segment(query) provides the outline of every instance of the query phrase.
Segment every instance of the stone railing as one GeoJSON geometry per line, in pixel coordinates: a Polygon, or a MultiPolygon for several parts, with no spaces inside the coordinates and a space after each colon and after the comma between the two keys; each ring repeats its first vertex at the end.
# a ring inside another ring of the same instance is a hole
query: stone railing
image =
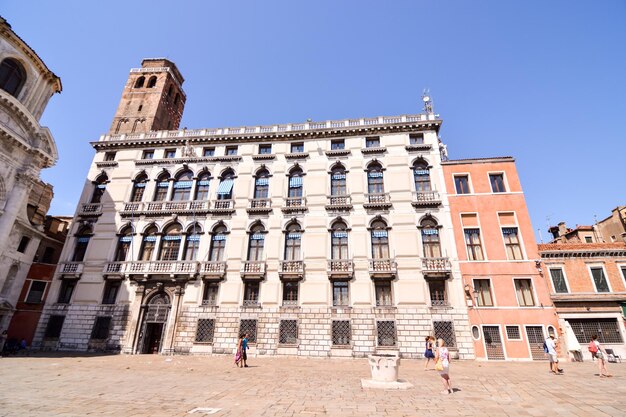
{"type": "Polygon", "coordinates": [[[249,204],[247,210],[249,213],[258,212],[268,212],[272,210],[271,203],[271,198],[255,198],[249,200],[249,204]]]}
{"type": "Polygon", "coordinates": [[[390,198],[389,193],[366,193],[365,196],[364,208],[386,208],[391,206],[391,202],[390,198]]]}
{"type": "Polygon", "coordinates": [[[413,198],[412,205],[416,207],[420,206],[424,207],[441,205],[442,201],[438,191],[423,191],[419,192],[413,192],[413,198]]]}
{"type": "Polygon", "coordinates": [[[438,273],[446,273],[451,272],[451,263],[448,257],[439,257],[435,258],[422,258],[422,271],[425,273],[429,272],[438,273]]]}
{"type": "Polygon", "coordinates": [[[288,197],[284,199],[284,204],[281,211],[288,212],[303,211],[307,210],[307,203],[305,197],[288,197]]]}
{"type": "Polygon", "coordinates": [[[120,212],[121,216],[142,215],[158,215],[181,214],[206,214],[210,208],[210,202],[205,200],[192,200],[188,201],[165,201],[143,202],[125,202],[123,208],[120,212]]]}
{"type": "Polygon", "coordinates": [[[222,200],[214,200],[213,203],[213,207],[210,211],[217,213],[226,213],[234,211],[234,206],[235,200],[233,199],[224,199],[222,200]]]}
{"type": "Polygon", "coordinates": [[[397,274],[397,264],[395,259],[388,258],[390,259],[369,259],[369,271],[370,275],[383,275],[388,276],[397,274]]]}
{"type": "Polygon", "coordinates": [[[347,210],[352,208],[351,195],[328,195],[327,198],[326,209],[333,210],[347,210]]]}
{"type": "Polygon", "coordinates": [[[281,260],[279,266],[279,275],[287,277],[302,277],[304,273],[304,260],[281,260]]]}
{"type": "Polygon", "coordinates": [[[164,274],[175,275],[179,274],[190,275],[196,275],[198,271],[198,261],[128,261],[126,262],[113,262],[105,264],[103,273],[117,273],[127,275],[155,275],[164,274]]]}
{"type": "Polygon", "coordinates": [[[78,276],[82,274],[84,265],[83,262],[66,262],[64,263],[60,263],[58,271],[62,274],[74,275],[78,276]]]}
{"type": "Polygon", "coordinates": [[[102,203],[85,203],[81,204],[77,214],[78,214],[78,216],[86,217],[91,216],[100,216],[102,213],[102,203]]]}
{"type": "Polygon", "coordinates": [[[244,261],[241,270],[241,277],[253,277],[260,278],[264,276],[266,271],[266,261],[244,261]]]}
{"type": "Polygon", "coordinates": [[[334,277],[351,277],[354,272],[354,265],[352,259],[333,259],[328,261],[328,267],[327,271],[329,276],[334,277]]]}
{"type": "Polygon", "coordinates": [[[201,277],[218,277],[220,278],[225,276],[226,270],[226,262],[222,261],[203,261],[205,262],[200,262],[199,273],[201,277]]]}

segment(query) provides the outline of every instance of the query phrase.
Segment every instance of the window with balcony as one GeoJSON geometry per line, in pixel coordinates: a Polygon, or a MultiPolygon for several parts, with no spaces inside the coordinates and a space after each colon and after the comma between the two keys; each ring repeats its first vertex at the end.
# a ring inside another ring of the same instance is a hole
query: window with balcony
{"type": "Polygon", "coordinates": [[[298,293],[299,281],[283,281],[282,287],[283,291],[282,298],[282,302],[283,306],[294,306],[298,304],[298,293]]]}
{"type": "Polygon", "coordinates": [[[181,245],[182,235],[181,236],[182,229],[180,224],[175,223],[168,226],[165,230],[161,240],[161,246],[158,259],[164,261],[174,261],[178,259],[181,245]]]}
{"type": "Polygon", "coordinates": [[[331,196],[343,196],[347,195],[346,174],[345,168],[341,165],[336,165],[331,172],[331,196]]]}
{"type": "Polygon", "coordinates": [[[494,306],[492,295],[490,281],[489,279],[476,279],[473,281],[477,307],[478,306],[494,306]]]}
{"type": "Polygon", "coordinates": [[[380,147],[381,145],[380,138],[378,137],[367,137],[365,141],[365,147],[368,148],[373,148],[380,147]]]}
{"type": "Polygon", "coordinates": [[[272,153],[272,145],[270,144],[263,144],[259,145],[259,154],[262,155],[268,155],[272,153]]]}
{"type": "Polygon", "coordinates": [[[331,239],[331,259],[338,260],[345,259],[349,259],[348,250],[348,234],[347,225],[342,221],[337,221],[332,224],[331,239]]]}
{"type": "Polygon", "coordinates": [[[211,242],[209,252],[209,261],[222,261],[224,253],[226,241],[226,227],[222,225],[217,225],[213,230],[211,238],[211,242]]]}
{"type": "Polygon", "coordinates": [[[73,279],[63,279],[61,282],[61,286],[59,292],[57,303],[62,304],[69,304],[77,281],[73,279]]]}
{"type": "Polygon", "coordinates": [[[246,281],[244,284],[244,306],[254,306],[258,305],[259,299],[259,290],[260,284],[256,281],[246,281]]]}
{"type": "Polygon", "coordinates": [[[298,222],[293,222],[287,226],[285,238],[285,246],[284,259],[293,261],[294,260],[301,260],[301,243],[302,231],[300,226],[298,222]]]}
{"type": "Polygon", "coordinates": [[[569,293],[563,270],[562,268],[550,268],[549,271],[555,293],[569,293]]]}
{"type": "Polygon", "coordinates": [[[332,285],[333,293],[333,306],[344,307],[349,306],[349,283],[346,281],[333,281],[332,285]]]}
{"type": "Polygon", "coordinates": [[[133,186],[131,194],[131,202],[141,202],[143,198],[148,179],[147,175],[144,172],[136,177],[133,183],[133,186]]]}
{"type": "Polygon", "coordinates": [[[464,231],[466,247],[467,248],[468,260],[473,261],[480,261],[484,260],[481,241],[480,232],[479,228],[465,228],[464,231]]]}
{"type": "Polygon", "coordinates": [[[514,279],[515,287],[519,306],[534,306],[535,302],[532,287],[532,283],[531,279],[514,279]]]}
{"type": "Polygon", "coordinates": [[[417,145],[424,144],[424,137],[422,133],[416,133],[414,134],[410,134],[409,137],[409,141],[410,145],[417,145]]]}
{"type": "Polygon", "coordinates": [[[269,194],[269,173],[266,169],[262,169],[257,172],[256,176],[254,192],[254,199],[264,199],[268,198],[269,194]]]}
{"type": "Polygon", "coordinates": [[[507,259],[512,260],[519,260],[523,259],[523,256],[519,239],[517,227],[502,227],[502,232],[507,254],[507,259]]]}
{"type": "Polygon", "coordinates": [[[424,161],[416,161],[413,166],[414,182],[415,187],[415,191],[419,193],[431,191],[432,187],[431,186],[430,173],[428,164],[424,161]]]}
{"type": "Polygon", "coordinates": [[[388,234],[388,228],[386,223],[381,220],[377,220],[379,221],[374,221],[371,225],[370,235],[372,252],[372,259],[389,259],[390,257],[388,234]]]}
{"type": "Polygon", "coordinates": [[[172,201],[186,201],[190,200],[192,187],[193,187],[193,173],[190,171],[184,171],[176,175],[173,185],[172,201]]]}
{"type": "Polygon", "coordinates": [[[91,227],[85,226],[80,229],[76,236],[75,246],[72,258],[72,261],[77,262],[83,262],[90,239],[93,234],[91,227]]]}
{"type": "Polygon", "coordinates": [[[213,157],[215,154],[215,148],[213,147],[204,147],[202,151],[203,158],[204,157],[213,157]]]}
{"type": "Polygon", "coordinates": [[[376,307],[388,307],[393,306],[392,293],[392,288],[391,281],[386,280],[384,281],[375,281],[375,287],[376,307]]]}
{"type": "Polygon", "coordinates": [[[432,219],[428,218],[421,221],[421,234],[424,253],[424,258],[438,258],[442,256],[440,239],[439,234],[439,229],[436,221],[432,219]]]}
{"type": "Polygon", "coordinates": [[[303,173],[301,169],[296,167],[291,170],[289,174],[288,195],[289,198],[301,198],[303,195],[303,173]]]}
{"type": "Polygon", "coordinates": [[[377,163],[371,163],[368,167],[367,172],[368,194],[380,194],[384,193],[383,171],[381,165],[377,163]]]}
{"type": "Polygon", "coordinates": [[[97,177],[93,184],[94,184],[94,188],[90,202],[94,204],[101,203],[102,196],[104,195],[106,189],[106,185],[108,182],[108,177],[106,174],[102,174],[97,177]]]}
{"type": "Polygon", "coordinates": [[[106,280],[102,300],[102,304],[115,304],[119,290],[121,286],[121,280],[106,280]]]}
{"type": "Polygon", "coordinates": [[[29,291],[26,297],[25,302],[31,304],[41,304],[47,285],[46,281],[38,281],[32,280],[30,286],[29,291]]]}
{"type": "Polygon", "coordinates": [[[249,235],[248,252],[247,261],[259,261],[263,260],[263,254],[265,234],[265,229],[262,225],[258,224],[251,228],[249,235]]]}
{"type": "Polygon", "coordinates": [[[176,156],[176,149],[166,149],[164,152],[164,157],[167,159],[175,158],[176,156]]]}
{"type": "Polygon", "coordinates": [[[233,196],[234,174],[233,170],[228,170],[223,173],[220,182],[217,192],[217,200],[231,200],[233,196]]]}
{"type": "Polygon", "coordinates": [[[340,139],[336,140],[332,140],[331,143],[331,150],[344,150],[345,148],[345,140],[343,139],[340,139]]]}
{"type": "Polygon", "coordinates": [[[609,285],[606,276],[602,267],[591,267],[590,270],[594,285],[597,292],[610,292],[609,285]]]}
{"type": "Polygon", "coordinates": [[[489,174],[489,178],[491,186],[492,192],[495,193],[501,193],[506,192],[506,190],[504,180],[504,174],[500,173],[497,173],[493,174],[489,174]]]}
{"type": "Polygon", "coordinates": [[[183,260],[188,260],[192,261],[197,259],[198,257],[200,242],[201,232],[201,228],[198,223],[194,223],[187,228],[187,233],[185,239],[185,245],[183,255],[183,260]]]}
{"type": "Polygon", "coordinates": [[[291,146],[291,153],[303,153],[304,151],[304,143],[300,142],[301,143],[292,143],[291,146]]]}
{"type": "Polygon", "coordinates": [[[148,150],[144,150],[142,154],[142,159],[154,159],[154,150],[152,149],[148,150]]]}
{"type": "Polygon", "coordinates": [[[167,198],[169,189],[170,181],[170,177],[169,173],[162,173],[157,179],[156,188],[153,201],[165,201],[167,198]]]}
{"type": "Polygon", "coordinates": [[[205,282],[202,301],[202,305],[211,306],[217,306],[217,302],[219,289],[219,283],[215,282],[205,282]]]}
{"type": "Polygon", "coordinates": [[[118,236],[118,240],[116,249],[115,254],[115,261],[121,262],[126,261],[131,248],[133,236],[132,229],[129,225],[123,229],[118,236]]]}
{"type": "Polygon", "coordinates": [[[142,240],[142,245],[140,249],[139,259],[142,261],[151,261],[155,250],[157,238],[157,228],[151,225],[144,233],[142,240]]]}
{"type": "Polygon", "coordinates": [[[238,151],[238,147],[236,146],[227,146],[225,150],[225,155],[228,156],[233,156],[237,155],[238,151]]]}
{"type": "Polygon", "coordinates": [[[455,175],[454,178],[456,193],[459,194],[469,194],[470,192],[469,181],[469,176],[467,175],[455,175]]]}
{"type": "Polygon", "coordinates": [[[202,172],[198,177],[196,184],[196,189],[194,199],[199,201],[203,201],[208,200],[209,196],[210,186],[210,173],[206,172],[202,172]]]}

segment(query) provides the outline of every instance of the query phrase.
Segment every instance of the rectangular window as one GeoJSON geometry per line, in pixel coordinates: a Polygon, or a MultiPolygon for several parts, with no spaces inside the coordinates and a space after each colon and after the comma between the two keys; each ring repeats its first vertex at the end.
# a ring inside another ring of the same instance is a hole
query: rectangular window
{"type": "Polygon", "coordinates": [[[238,150],[237,146],[228,146],[225,151],[225,155],[230,156],[237,155],[237,152],[238,150]]]}
{"type": "Polygon", "coordinates": [[[332,140],[331,143],[331,150],[344,150],[345,148],[345,141],[342,139],[338,140],[332,140]]]}
{"type": "Polygon", "coordinates": [[[283,291],[282,302],[283,306],[296,306],[298,303],[298,291],[299,283],[296,281],[283,281],[283,291]]]}
{"type": "Polygon", "coordinates": [[[392,287],[390,281],[376,281],[375,284],[376,306],[379,307],[386,307],[393,306],[392,293],[392,287]]]}
{"type": "Polygon", "coordinates": [[[447,306],[446,287],[445,280],[433,280],[428,283],[429,285],[430,298],[431,302],[431,306],[447,306]]]}
{"type": "Polygon", "coordinates": [[[105,283],[104,291],[103,295],[102,304],[115,304],[118,292],[121,286],[121,281],[117,280],[107,280],[105,283]]]}
{"type": "Polygon", "coordinates": [[[247,338],[249,343],[257,343],[257,320],[251,319],[240,320],[240,327],[239,336],[243,336],[247,334],[247,338]]]}
{"type": "Polygon", "coordinates": [[[410,134],[409,136],[409,140],[411,145],[415,145],[424,144],[424,137],[422,133],[417,133],[415,134],[410,134]]]}
{"type": "Polygon", "coordinates": [[[371,148],[380,147],[380,138],[378,137],[368,137],[370,138],[366,138],[366,148],[371,148]]]}
{"type": "Polygon", "coordinates": [[[258,305],[259,289],[259,282],[246,282],[244,285],[244,306],[249,306],[253,307],[258,305]]]}
{"type": "Polygon", "coordinates": [[[203,150],[203,156],[206,157],[210,157],[214,156],[215,152],[215,148],[213,147],[204,147],[203,150]]]}
{"type": "Polygon", "coordinates": [[[351,328],[349,320],[332,320],[332,346],[346,346],[350,345],[351,341],[351,328]]]}
{"type": "Polygon", "coordinates": [[[453,322],[449,321],[433,321],[433,327],[435,338],[438,339],[440,338],[444,340],[447,347],[456,347],[456,341],[453,322]]]}
{"type": "Polygon", "coordinates": [[[377,321],[377,346],[382,347],[395,347],[397,342],[395,321],[388,321],[377,321]]]}
{"type": "Polygon", "coordinates": [[[518,302],[520,306],[534,306],[535,304],[532,287],[532,283],[531,279],[515,279],[514,281],[518,302]]]}
{"type": "Polygon", "coordinates": [[[37,304],[41,303],[46,287],[47,283],[44,281],[31,281],[31,283],[29,291],[25,301],[27,303],[33,304],[37,304]]]}
{"type": "Polygon", "coordinates": [[[523,256],[519,239],[517,227],[502,227],[502,232],[507,254],[507,259],[512,260],[519,260],[523,259],[523,256]]]}
{"type": "Polygon", "coordinates": [[[303,153],[304,151],[304,144],[302,143],[292,143],[291,146],[291,153],[303,153]]]}
{"type": "Polygon", "coordinates": [[[51,264],[56,263],[54,257],[55,259],[55,249],[52,247],[46,247],[42,258],[42,263],[51,264]]]}
{"type": "Polygon", "coordinates": [[[520,330],[519,326],[506,326],[506,331],[507,339],[510,340],[521,340],[521,337],[520,330]]]}
{"type": "Polygon", "coordinates": [[[58,339],[60,336],[64,322],[65,316],[61,315],[51,315],[47,324],[45,332],[44,337],[48,339],[52,338],[53,339],[58,339]]]}
{"type": "Polygon", "coordinates": [[[116,153],[117,152],[105,152],[104,159],[104,161],[115,161],[116,153]]]}
{"type": "Polygon", "coordinates": [[[626,283],[626,266],[622,266],[621,268],[621,272],[624,280],[625,285],[626,283]]]}
{"type": "Polygon", "coordinates": [[[590,267],[591,274],[595,285],[596,292],[610,292],[609,286],[603,269],[602,267],[590,267]]]}
{"type": "Polygon", "coordinates": [[[585,243],[593,243],[593,240],[591,236],[586,236],[585,239],[585,243]]]}
{"type": "Polygon", "coordinates": [[[297,320],[280,320],[279,329],[279,344],[296,345],[298,342],[298,331],[297,320]]]}
{"type": "Polygon", "coordinates": [[[473,261],[480,261],[484,260],[482,249],[482,246],[480,234],[480,230],[472,228],[473,229],[464,229],[465,238],[468,256],[468,260],[473,261]]]}
{"type": "Polygon", "coordinates": [[[458,176],[454,176],[455,187],[457,195],[458,194],[469,194],[470,192],[469,183],[469,179],[468,175],[456,175],[458,176]]]}
{"type": "Polygon", "coordinates": [[[31,239],[30,238],[26,236],[22,236],[22,237],[18,246],[17,251],[21,253],[25,253],[26,250],[31,239]]]}
{"type": "Polygon", "coordinates": [[[489,178],[491,186],[492,192],[495,193],[501,193],[506,192],[504,181],[504,176],[501,172],[497,174],[489,174],[489,178]]]}
{"type": "Polygon", "coordinates": [[[333,306],[349,306],[349,285],[347,281],[334,281],[333,284],[333,306]]]}
{"type": "Polygon", "coordinates": [[[112,317],[96,317],[96,319],[92,331],[91,335],[91,339],[100,340],[106,340],[109,336],[110,328],[112,317]]]}
{"type": "Polygon", "coordinates": [[[72,296],[73,291],[76,285],[76,280],[71,280],[65,279],[67,280],[62,280],[62,282],[59,294],[58,300],[57,302],[61,304],[69,304],[72,296]]]}
{"type": "Polygon", "coordinates": [[[553,285],[555,293],[568,293],[568,289],[563,270],[560,268],[550,268],[549,270],[553,285]]]}
{"type": "Polygon", "coordinates": [[[477,292],[473,295],[476,297],[476,302],[477,306],[493,306],[493,300],[490,285],[490,279],[474,279],[474,290],[477,292]]]}
{"type": "Polygon", "coordinates": [[[204,288],[202,303],[202,305],[209,306],[216,306],[217,302],[219,287],[219,283],[215,282],[206,282],[204,288]]]}
{"type": "Polygon", "coordinates": [[[164,153],[164,157],[168,159],[175,158],[176,156],[176,150],[174,149],[166,149],[164,153]]]}
{"type": "Polygon", "coordinates": [[[272,148],[271,144],[262,144],[264,145],[259,145],[259,154],[265,155],[273,153],[272,152],[272,148]]]}
{"type": "Polygon", "coordinates": [[[154,157],[154,150],[144,150],[143,152],[142,159],[153,159],[154,157]]]}
{"type": "Polygon", "coordinates": [[[196,332],[195,343],[213,343],[215,324],[215,319],[198,319],[196,332]]]}

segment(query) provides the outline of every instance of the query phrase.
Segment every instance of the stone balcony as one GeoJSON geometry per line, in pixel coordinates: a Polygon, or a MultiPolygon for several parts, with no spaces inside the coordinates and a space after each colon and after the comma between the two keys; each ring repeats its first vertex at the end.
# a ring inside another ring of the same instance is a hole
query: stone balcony
{"type": "Polygon", "coordinates": [[[442,203],[441,197],[437,191],[422,191],[420,192],[413,192],[413,198],[412,203],[413,207],[417,208],[422,207],[439,207],[442,203]]]}
{"type": "Polygon", "coordinates": [[[250,201],[246,210],[250,214],[266,214],[272,211],[272,206],[270,198],[256,198],[248,200],[250,201]]]}
{"type": "Polygon", "coordinates": [[[386,152],[387,148],[383,146],[378,146],[374,147],[366,147],[361,149],[361,153],[365,155],[366,154],[382,154],[386,152]]]}
{"type": "Polygon", "coordinates": [[[81,217],[94,217],[102,215],[102,203],[82,203],[79,207],[77,215],[81,217]]]}
{"type": "Polygon", "coordinates": [[[83,262],[66,262],[64,263],[60,263],[58,269],[59,273],[64,276],[80,277],[83,272],[83,268],[84,266],[83,262]]]}
{"type": "Polygon", "coordinates": [[[252,159],[256,161],[263,160],[272,160],[276,158],[276,155],[272,153],[268,153],[270,154],[256,154],[252,155],[252,159]]]}
{"type": "Polygon", "coordinates": [[[195,277],[198,272],[198,261],[126,261],[124,262],[112,262],[105,264],[103,271],[103,275],[119,275],[124,276],[139,275],[147,278],[152,275],[168,275],[173,278],[177,276],[186,276],[190,278],[195,277]]]}
{"type": "Polygon", "coordinates": [[[231,214],[235,212],[235,202],[234,198],[233,199],[229,199],[213,200],[212,208],[208,211],[213,214],[231,214]]]}
{"type": "Polygon", "coordinates": [[[260,280],[265,277],[266,269],[266,261],[244,261],[240,272],[242,278],[247,279],[253,279],[260,280]]]}
{"type": "Polygon", "coordinates": [[[367,209],[387,209],[392,206],[390,197],[389,193],[365,193],[365,200],[363,206],[367,209]]]}
{"type": "Polygon", "coordinates": [[[433,147],[429,144],[410,144],[405,146],[405,149],[410,152],[424,151],[428,151],[433,147]]]}
{"type": "Polygon", "coordinates": [[[327,202],[325,207],[327,210],[346,211],[352,209],[351,195],[327,195],[327,202]]]}
{"type": "Polygon", "coordinates": [[[279,264],[279,276],[283,279],[294,279],[292,280],[301,279],[304,277],[304,260],[281,260],[279,264]]]}
{"type": "Polygon", "coordinates": [[[207,214],[210,209],[210,202],[205,200],[193,200],[189,201],[165,201],[143,202],[125,202],[123,208],[120,212],[121,216],[126,217],[139,215],[154,216],[167,216],[173,214],[186,215],[195,214],[207,214]]]}
{"type": "Polygon", "coordinates": [[[284,199],[284,204],[281,209],[285,213],[303,212],[307,211],[307,202],[305,197],[288,197],[284,199]]]}
{"type": "Polygon", "coordinates": [[[339,279],[352,278],[354,273],[354,264],[352,259],[332,259],[328,261],[327,268],[327,272],[330,279],[339,279]]]}
{"type": "Polygon", "coordinates": [[[369,259],[369,273],[372,278],[394,278],[397,274],[397,264],[394,257],[387,259],[369,259]]]}
{"type": "Polygon", "coordinates": [[[227,264],[223,261],[205,261],[199,263],[199,275],[201,278],[219,280],[223,279],[226,273],[226,268],[227,264]]]}
{"type": "Polygon", "coordinates": [[[307,152],[293,152],[285,154],[284,155],[285,158],[290,160],[299,159],[305,159],[309,157],[309,153],[307,152]]]}
{"type": "Polygon", "coordinates": [[[435,258],[422,258],[422,271],[423,275],[435,278],[440,277],[447,277],[450,275],[452,267],[450,261],[448,257],[437,257],[435,258]]]}

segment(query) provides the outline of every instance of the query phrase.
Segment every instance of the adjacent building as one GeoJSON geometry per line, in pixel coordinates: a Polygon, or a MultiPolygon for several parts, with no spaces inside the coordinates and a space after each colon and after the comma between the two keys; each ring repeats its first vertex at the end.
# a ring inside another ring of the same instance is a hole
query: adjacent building
{"type": "Polygon", "coordinates": [[[46,236],[43,230],[44,219],[52,197],[52,187],[39,180],[40,171],[53,165],[57,159],[56,145],[48,128],[41,126],[39,120],[49,100],[53,94],[61,91],[61,81],[45,64],[30,46],[15,33],[5,19],[0,17],[0,331],[6,329],[12,317],[27,274],[40,242],[46,236]]]}
{"type": "Polygon", "coordinates": [[[542,276],[534,235],[521,185],[513,158],[508,157],[451,160],[442,163],[459,263],[468,307],[475,354],[478,359],[499,360],[544,360],[543,342],[549,334],[557,334],[557,319],[546,284],[542,276]]]}
{"type": "MultiPolygon", "coordinates": [[[[428,97],[422,114],[241,127],[183,130],[178,129],[185,102],[184,80],[174,63],[165,59],[145,59],[141,67],[131,70],[109,133],[92,143],[96,151],[34,342],[48,349],[119,351],[129,353],[228,353],[234,350],[239,334],[248,333],[253,354],[324,356],[364,356],[376,351],[396,351],[407,357],[422,357],[425,335],[441,336],[460,358],[475,357],[444,176],[445,148],[437,138],[442,121],[434,115],[428,97]]],[[[525,271],[520,277],[533,277],[525,271]]]]}
{"type": "Polygon", "coordinates": [[[596,226],[600,235],[605,243],[619,242],[626,242],[626,206],[618,206],[612,210],[611,215],[604,219],[597,222],[596,226]]]}

